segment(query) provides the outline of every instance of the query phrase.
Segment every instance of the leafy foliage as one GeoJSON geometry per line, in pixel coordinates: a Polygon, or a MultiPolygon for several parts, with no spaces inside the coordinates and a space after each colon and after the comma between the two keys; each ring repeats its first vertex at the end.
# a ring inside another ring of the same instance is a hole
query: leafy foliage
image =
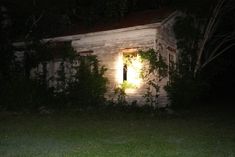
{"type": "Polygon", "coordinates": [[[179,53],[177,64],[174,67],[176,68],[171,68],[169,74],[170,72],[170,80],[166,88],[167,91],[173,107],[177,108],[186,107],[192,105],[198,101],[203,97],[204,97],[207,90],[209,86],[209,84],[203,80],[200,76],[196,78],[194,76],[194,69],[196,64],[197,56],[197,52],[201,35],[201,29],[200,25],[195,17],[190,15],[178,17],[174,26],[174,30],[177,41],[177,45],[179,53]]]}
{"type": "MultiPolygon", "coordinates": [[[[140,76],[143,80],[143,82],[147,85],[145,94],[143,96],[146,101],[146,105],[153,107],[156,107],[160,87],[159,84],[160,81],[167,76],[167,71],[168,67],[161,55],[153,49],[148,49],[150,50],[142,51],[138,51],[137,54],[125,54],[124,59],[124,63],[128,66],[132,66],[133,62],[138,58],[139,55],[139,60],[137,61],[140,61],[142,65],[140,71],[140,76]]],[[[126,93],[126,89],[131,88],[136,88],[136,86],[130,82],[126,81],[122,81],[124,82],[118,86],[115,90],[115,94],[117,95],[117,103],[122,105],[127,104],[126,98],[127,94],[126,93]]]]}
{"type": "Polygon", "coordinates": [[[80,56],[78,59],[79,65],[76,70],[76,72],[68,86],[67,91],[68,92],[67,96],[70,102],[70,103],[79,105],[83,107],[87,107],[99,105],[105,101],[104,95],[106,91],[106,87],[107,79],[103,76],[106,70],[107,69],[103,66],[99,67],[99,63],[96,57],[94,56],[80,56]]]}
{"type": "Polygon", "coordinates": [[[179,17],[176,19],[176,23],[174,25],[174,30],[177,41],[177,46],[179,50],[179,60],[178,69],[180,74],[183,75],[192,75],[192,74],[194,71],[195,66],[196,62],[196,58],[197,56],[196,52],[198,49],[198,43],[200,39],[201,35],[200,27],[197,27],[197,23],[196,19],[192,16],[188,16],[190,15],[183,17],[179,17]]]}
{"type": "Polygon", "coordinates": [[[167,65],[163,59],[160,53],[159,52],[155,52],[155,50],[154,49],[150,49],[146,51],[140,51],[139,53],[142,59],[148,61],[149,65],[149,70],[147,70],[148,72],[148,74],[153,73],[159,77],[161,80],[161,77],[166,77],[167,75],[167,70],[168,66],[167,65]]]}
{"type": "MultiPolygon", "coordinates": [[[[76,56],[75,51],[71,48],[70,43],[61,44],[59,46],[52,43],[43,43],[34,41],[36,42],[29,42],[25,47],[24,62],[17,64],[15,62],[14,55],[12,55],[12,64],[3,64],[8,66],[10,70],[6,72],[9,76],[5,75],[3,70],[0,71],[0,81],[1,85],[0,98],[0,110],[21,111],[29,112],[33,111],[38,112],[43,107],[55,110],[60,110],[71,107],[78,109],[84,107],[96,106],[105,100],[104,95],[106,88],[107,79],[103,77],[106,70],[106,68],[100,66],[96,56],[76,56]],[[56,77],[50,77],[48,69],[48,64],[58,61],[58,58],[60,61],[60,66],[56,77]],[[9,71],[13,71],[10,74],[9,71]]],[[[5,53],[9,55],[11,53],[5,53]]],[[[6,70],[7,68],[2,69],[6,70]]]]}
{"type": "MultiPolygon", "coordinates": [[[[223,57],[216,58],[226,52],[230,52],[230,48],[234,47],[234,22],[231,20],[234,15],[234,1],[228,0],[215,1],[207,0],[202,2],[194,1],[189,1],[179,0],[182,6],[177,6],[184,12],[184,16],[178,18],[174,26],[174,29],[177,40],[177,46],[179,50],[179,58],[177,66],[176,64],[176,69],[171,72],[171,80],[167,88],[168,92],[173,104],[177,107],[188,106],[192,105],[198,101],[208,97],[209,89],[216,84],[220,84],[221,81],[212,82],[211,78],[222,71],[221,64],[217,64],[218,60],[222,61],[223,57]]],[[[216,93],[220,93],[220,88],[215,89],[216,93]]]]}
{"type": "Polygon", "coordinates": [[[195,105],[208,95],[209,84],[204,80],[201,78],[196,78],[196,80],[193,76],[185,75],[181,75],[176,69],[170,73],[170,80],[165,88],[171,101],[171,104],[173,108],[188,108],[194,105],[195,105]]]}
{"type": "Polygon", "coordinates": [[[159,84],[161,80],[167,76],[168,72],[168,67],[159,52],[156,52],[152,49],[150,49],[146,51],[140,51],[139,53],[141,57],[145,63],[142,70],[143,71],[142,76],[144,80],[144,82],[146,82],[148,86],[146,89],[146,93],[142,96],[145,98],[146,104],[155,107],[158,102],[159,91],[160,87],[159,84]]]}
{"type": "Polygon", "coordinates": [[[123,81],[122,85],[121,83],[116,89],[115,87],[115,95],[117,95],[117,104],[120,105],[126,105],[127,103],[126,98],[127,94],[126,93],[126,89],[132,88],[136,88],[136,86],[131,83],[130,83],[127,81],[123,81]]]}

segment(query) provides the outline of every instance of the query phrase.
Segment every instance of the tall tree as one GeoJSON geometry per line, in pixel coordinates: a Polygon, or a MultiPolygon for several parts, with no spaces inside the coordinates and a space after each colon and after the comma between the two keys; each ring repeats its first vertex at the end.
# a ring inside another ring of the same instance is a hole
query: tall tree
{"type": "Polygon", "coordinates": [[[194,68],[194,77],[196,77],[199,72],[208,64],[225,52],[227,52],[231,47],[235,46],[234,42],[235,36],[235,25],[232,19],[234,17],[235,13],[234,1],[230,0],[215,0],[217,1],[207,0],[201,2],[193,0],[189,2],[182,0],[178,0],[177,7],[182,10],[185,14],[185,21],[189,17],[193,18],[194,24],[193,28],[197,29],[200,36],[199,38],[191,38],[188,42],[195,42],[191,46],[192,50],[196,44],[196,50],[195,54],[196,56],[194,60],[195,64],[193,70],[194,68]]]}
{"type": "MultiPolygon", "coordinates": [[[[212,12],[208,18],[207,22],[202,32],[202,38],[200,41],[199,47],[197,53],[197,58],[195,67],[194,72],[194,76],[196,76],[199,71],[216,58],[222,54],[227,51],[232,47],[235,46],[234,39],[235,41],[235,25],[231,23],[231,24],[233,28],[229,29],[229,33],[227,30],[221,30],[220,28],[220,32],[218,32],[219,28],[220,25],[221,27],[221,22],[232,22],[230,21],[226,21],[222,19],[227,17],[228,16],[234,17],[235,13],[235,11],[234,13],[235,7],[231,7],[234,2],[230,0],[219,0],[216,5],[214,5],[212,12]]],[[[228,28],[222,26],[223,29],[228,29],[228,28]]]]}
{"type": "MultiPolygon", "coordinates": [[[[206,95],[212,84],[209,80],[209,75],[213,75],[207,73],[205,77],[205,68],[207,72],[212,73],[216,71],[210,70],[210,71],[205,67],[210,63],[216,59],[220,59],[220,55],[224,53],[229,51],[233,46],[234,48],[235,30],[234,23],[232,19],[235,14],[235,9],[233,0],[221,0],[213,1],[209,0],[201,1],[191,0],[193,1],[177,0],[181,2],[176,6],[185,13],[180,17],[176,21],[174,28],[175,33],[177,40],[177,44],[179,51],[179,61],[177,66],[177,70],[172,73],[171,77],[171,81],[167,88],[169,97],[171,98],[172,102],[178,105],[183,105],[181,104],[189,105],[204,97],[209,97],[206,95]]],[[[219,66],[215,69],[221,69],[219,66]]]]}

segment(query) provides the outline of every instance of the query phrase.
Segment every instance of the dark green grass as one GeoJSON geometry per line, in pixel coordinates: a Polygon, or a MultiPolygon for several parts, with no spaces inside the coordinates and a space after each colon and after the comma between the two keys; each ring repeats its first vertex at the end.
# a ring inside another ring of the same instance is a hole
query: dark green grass
{"type": "Polygon", "coordinates": [[[235,122],[232,113],[226,114],[217,113],[210,111],[200,113],[198,112],[183,114],[179,116],[152,116],[146,113],[110,112],[106,112],[100,113],[86,113],[71,115],[58,114],[42,116],[43,115],[0,115],[0,156],[3,157],[91,157],[183,157],[235,157],[235,122]]]}

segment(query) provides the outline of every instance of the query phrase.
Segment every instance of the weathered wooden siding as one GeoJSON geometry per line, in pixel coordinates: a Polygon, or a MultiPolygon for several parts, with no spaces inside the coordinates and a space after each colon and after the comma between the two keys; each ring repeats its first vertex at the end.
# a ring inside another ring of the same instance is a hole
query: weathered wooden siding
{"type": "MultiPolygon", "coordinates": [[[[163,21],[162,22],[158,32],[159,32],[156,36],[156,50],[158,50],[160,52],[168,66],[170,65],[169,55],[172,55],[175,64],[177,61],[177,50],[176,41],[173,29],[173,26],[175,22],[175,18],[180,15],[178,14],[180,13],[176,12],[169,17],[163,21]]],[[[167,92],[165,91],[164,86],[167,85],[169,78],[167,77],[168,78],[164,78],[160,83],[160,94],[158,102],[160,107],[163,107],[170,104],[169,100],[167,96],[167,92]]]]}
{"type": "MultiPolygon", "coordinates": [[[[117,79],[117,71],[119,70],[116,64],[119,57],[122,57],[123,53],[123,50],[128,49],[145,50],[153,48],[161,53],[161,54],[169,65],[169,54],[173,54],[175,63],[177,59],[177,53],[176,42],[174,37],[173,28],[174,21],[176,14],[175,12],[168,18],[160,23],[156,23],[145,25],[132,27],[113,30],[98,32],[68,36],[52,38],[48,39],[44,39],[44,41],[57,42],[64,42],[71,41],[72,46],[78,53],[86,51],[93,51],[92,55],[96,55],[101,65],[103,65],[107,68],[107,72],[105,74],[109,81],[106,96],[109,99],[115,99],[114,90],[120,83],[117,79]]],[[[139,104],[144,104],[143,95],[146,90],[146,84],[143,82],[138,89],[132,90],[127,89],[127,99],[129,102],[137,100],[139,104]]],[[[164,107],[169,103],[167,98],[167,94],[163,87],[167,84],[168,78],[166,78],[159,82],[161,87],[160,90],[159,101],[160,107],[164,107]]],[[[56,71],[59,69],[60,61],[55,61],[48,64],[49,77],[56,75],[56,71]]],[[[15,46],[19,46],[23,43],[16,43],[15,46]]],[[[51,81],[52,87],[56,82],[51,81]]]]}
{"type": "MultiPolygon", "coordinates": [[[[151,28],[137,29],[133,28],[133,30],[127,30],[129,31],[124,30],[119,32],[111,31],[107,31],[109,32],[101,35],[93,33],[93,36],[84,37],[77,40],[72,41],[72,45],[77,52],[92,50],[99,60],[101,64],[105,66],[107,69],[105,76],[108,78],[109,82],[108,87],[107,98],[115,99],[114,92],[115,89],[118,85],[116,74],[118,70],[116,65],[117,63],[118,57],[122,56],[122,50],[130,48],[144,49],[155,48],[156,33],[158,33],[156,28],[151,28]]],[[[145,90],[144,85],[133,92],[131,90],[127,91],[127,100],[132,101],[137,100],[141,101],[143,95],[145,90]]]]}

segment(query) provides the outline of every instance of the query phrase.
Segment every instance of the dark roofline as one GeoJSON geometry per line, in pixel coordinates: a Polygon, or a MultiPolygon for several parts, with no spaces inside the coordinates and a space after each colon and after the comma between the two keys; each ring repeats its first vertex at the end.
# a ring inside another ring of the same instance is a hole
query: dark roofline
{"type": "MultiPolygon", "coordinates": [[[[73,40],[78,40],[83,37],[87,36],[100,35],[106,34],[110,32],[116,33],[133,30],[149,28],[154,28],[158,27],[166,22],[170,19],[178,14],[178,12],[174,10],[169,10],[168,9],[167,14],[163,14],[165,15],[160,21],[152,20],[149,22],[145,21],[144,23],[134,23],[134,25],[130,25],[125,27],[112,27],[112,29],[100,29],[96,28],[92,29],[88,29],[91,31],[81,31],[77,33],[71,33],[59,35],[52,37],[45,38],[41,41],[46,42],[69,42],[73,40]]],[[[13,45],[17,47],[21,46],[25,44],[24,42],[14,42],[13,45]]],[[[129,19],[130,17],[129,18],[125,18],[125,19],[129,19]]],[[[148,12],[150,11],[146,11],[144,12],[148,12]]],[[[106,28],[108,27],[104,27],[102,28],[106,28]]],[[[151,10],[150,12],[152,12],[151,10]]],[[[156,12],[158,12],[157,10],[156,12]]],[[[153,15],[155,15],[154,13],[153,15]]],[[[110,26],[109,28],[111,28],[110,26]]]]}
{"type": "Polygon", "coordinates": [[[112,30],[117,29],[132,27],[142,25],[156,23],[161,22],[174,12],[175,10],[168,8],[161,8],[163,9],[154,10],[150,10],[135,12],[131,13],[125,17],[124,17],[118,21],[110,22],[106,23],[102,22],[98,23],[91,27],[88,27],[84,25],[78,23],[73,25],[70,31],[69,31],[57,36],[65,36],[69,35],[82,34],[96,32],[112,30]]]}

